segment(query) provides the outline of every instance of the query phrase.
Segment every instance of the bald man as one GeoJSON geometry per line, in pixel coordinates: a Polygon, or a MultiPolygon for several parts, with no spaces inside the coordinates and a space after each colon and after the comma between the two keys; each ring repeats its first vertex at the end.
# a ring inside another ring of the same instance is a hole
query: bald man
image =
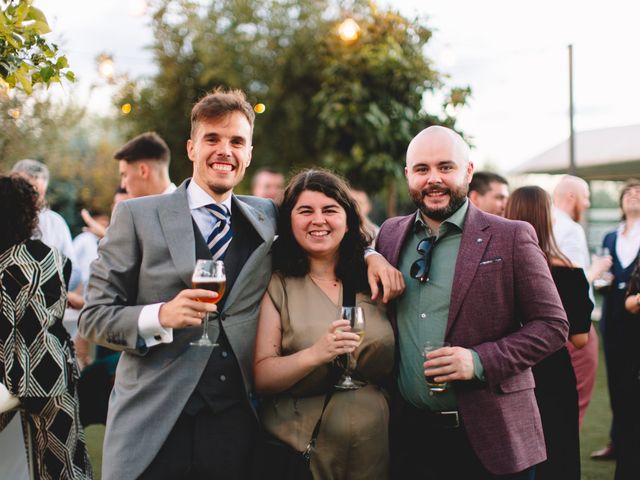
{"type": "Polygon", "coordinates": [[[532,225],[484,213],[468,201],[467,194],[473,171],[468,146],[458,134],[444,127],[433,126],[422,131],[412,140],[407,150],[405,170],[410,196],[418,210],[408,216],[389,219],[381,227],[375,248],[406,277],[406,290],[389,313],[398,344],[397,384],[398,390],[393,403],[391,424],[392,478],[531,479],[536,465],[546,459],[546,451],[530,367],[561,347],[567,338],[568,324],[544,255],[540,249],[532,225]],[[450,344],[422,356],[425,342],[444,342],[450,344]],[[427,375],[432,383],[445,384],[442,391],[428,390],[427,375]]]}
{"type": "MultiPolygon", "coordinates": [[[[611,256],[597,258],[591,263],[585,232],[579,222],[583,220],[586,212],[590,206],[590,192],[588,182],[578,177],[566,175],[559,182],[553,192],[553,212],[554,222],[553,231],[558,247],[571,261],[575,265],[584,269],[587,278],[590,283],[611,267],[611,256]]],[[[576,376],[579,401],[579,418],[581,426],[592,395],[598,363],[598,337],[595,329],[592,324],[587,344],[581,349],[577,349],[568,341],[566,346],[570,353],[572,363],[576,376]]],[[[593,290],[589,293],[593,301],[593,290]]]]}

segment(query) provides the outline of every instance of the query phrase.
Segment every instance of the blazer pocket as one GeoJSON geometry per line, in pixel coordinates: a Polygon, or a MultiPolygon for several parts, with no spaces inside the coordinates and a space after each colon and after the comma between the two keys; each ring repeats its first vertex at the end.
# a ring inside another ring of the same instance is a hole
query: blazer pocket
{"type": "Polygon", "coordinates": [[[502,270],[504,263],[502,257],[494,257],[496,258],[491,258],[483,260],[479,263],[477,273],[482,274],[486,272],[490,272],[502,270]]]}
{"type": "Polygon", "coordinates": [[[535,388],[535,381],[532,373],[530,369],[525,371],[508,378],[502,382],[498,385],[498,389],[503,393],[511,393],[535,388]]]}

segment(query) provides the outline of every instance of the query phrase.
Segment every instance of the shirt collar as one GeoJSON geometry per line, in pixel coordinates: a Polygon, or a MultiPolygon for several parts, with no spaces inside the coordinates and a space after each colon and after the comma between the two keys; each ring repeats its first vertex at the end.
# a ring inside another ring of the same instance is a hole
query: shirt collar
{"type": "MultiPolygon", "coordinates": [[[[188,202],[190,210],[196,210],[211,204],[219,204],[193,180],[190,180],[187,189],[188,202]]],[[[231,211],[232,195],[229,195],[221,204],[226,207],[231,216],[231,211]]]]}
{"type": "Polygon", "coordinates": [[[170,183],[167,187],[162,193],[162,194],[166,194],[173,193],[177,188],[175,184],[174,183],[170,183]]]}
{"type": "Polygon", "coordinates": [[[557,218],[555,219],[561,220],[575,222],[569,215],[569,214],[562,210],[556,207],[552,207],[552,214],[557,218]]]}
{"type": "MultiPolygon", "coordinates": [[[[441,223],[440,230],[443,234],[450,230],[453,226],[459,230],[462,231],[464,226],[467,210],[468,212],[469,202],[467,198],[460,208],[454,212],[451,216],[446,219],[441,223]]],[[[423,231],[430,235],[431,231],[429,228],[422,219],[420,212],[418,209],[414,222],[414,232],[423,231]]]]}

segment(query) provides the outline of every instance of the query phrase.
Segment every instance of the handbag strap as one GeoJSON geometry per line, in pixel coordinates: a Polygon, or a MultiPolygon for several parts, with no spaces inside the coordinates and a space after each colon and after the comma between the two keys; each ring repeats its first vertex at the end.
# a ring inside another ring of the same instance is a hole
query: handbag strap
{"type": "MultiPolygon", "coordinates": [[[[326,395],[320,416],[314,427],[309,443],[303,453],[304,458],[308,461],[310,461],[311,450],[316,447],[316,441],[318,436],[325,411],[330,400],[334,393],[334,390],[330,390],[326,395]]],[[[355,297],[355,290],[353,282],[345,279],[343,283],[343,306],[347,307],[356,306],[355,297]]]]}

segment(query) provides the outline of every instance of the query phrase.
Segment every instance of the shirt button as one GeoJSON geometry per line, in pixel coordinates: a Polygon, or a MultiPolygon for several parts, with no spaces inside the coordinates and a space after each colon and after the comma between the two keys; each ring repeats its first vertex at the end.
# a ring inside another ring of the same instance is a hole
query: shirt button
{"type": "Polygon", "coordinates": [[[426,318],[426,314],[425,313],[421,313],[423,314],[420,314],[421,319],[422,318],[426,318]]]}
{"type": "Polygon", "coordinates": [[[227,358],[228,356],[228,352],[226,351],[222,351],[221,353],[221,357],[223,358],[227,358]]]}
{"type": "Polygon", "coordinates": [[[225,382],[226,381],[226,377],[225,375],[221,375],[220,374],[219,379],[221,382],[225,382]]]}

